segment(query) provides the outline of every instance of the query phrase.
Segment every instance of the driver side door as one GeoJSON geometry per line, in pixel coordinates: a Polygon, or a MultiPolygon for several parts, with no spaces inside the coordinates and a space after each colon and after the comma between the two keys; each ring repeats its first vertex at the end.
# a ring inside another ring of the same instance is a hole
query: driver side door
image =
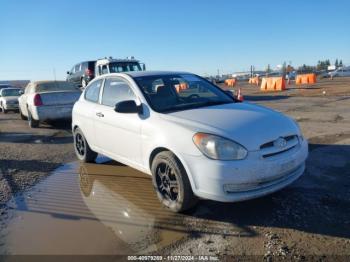
{"type": "Polygon", "coordinates": [[[137,98],[128,82],[120,77],[110,77],[105,79],[105,83],[101,95],[100,102],[95,109],[95,123],[96,137],[98,146],[104,153],[106,155],[114,159],[128,164],[141,166],[141,128],[142,120],[138,114],[119,113],[114,111],[115,105],[119,102],[129,100],[136,100],[137,98]]]}

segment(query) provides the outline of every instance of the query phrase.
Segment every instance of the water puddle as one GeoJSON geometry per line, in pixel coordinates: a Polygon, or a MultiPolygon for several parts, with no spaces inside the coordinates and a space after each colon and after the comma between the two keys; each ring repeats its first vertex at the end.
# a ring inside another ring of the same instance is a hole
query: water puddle
{"type": "Polygon", "coordinates": [[[160,204],[153,190],[150,176],[113,161],[96,164],[71,163],[58,168],[52,175],[29,191],[14,199],[10,205],[13,210],[12,217],[1,234],[3,254],[131,254],[144,253],[156,251],[186,237],[188,231],[183,221],[185,215],[175,214],[163,208],[160,204]]]}

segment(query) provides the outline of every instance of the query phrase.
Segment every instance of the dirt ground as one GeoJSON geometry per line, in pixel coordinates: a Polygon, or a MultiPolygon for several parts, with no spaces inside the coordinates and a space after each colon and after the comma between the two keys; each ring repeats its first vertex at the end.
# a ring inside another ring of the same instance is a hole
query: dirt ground
{"type": "Polygon", "coordinates": [[[18,114],[0,114],[0,200],[2,204],[1,215],[0,253],[29,254],[65,253],[70,254],[117,254],[122,249],[132,253],[174,255],[214,255],[229,260],[225,255],[237,255],[243,258],[263,258],[268,261],[286,259],[309,260],[347,260],[350,255],[350,78],[324,79],[314,85],[302,88],[291,85],[287,91],[276,93],[261,93],[257,87],[239,81],[236,88],[241,88],[246,101],[264,105],[285,113],[298,121],[309,144],[310,151],[305,174],[292,185],[274,194],[254,200],[238,203],[221,203],[203,200],[192,210],[180,215],[170,214],[160,207],[152,191],[149,177],[145,178],[131,169],[111,162],[80,166],[75,161],[69,124],[44,125],[41,129],[29,129],[25,121],[20,120],[18,114]],[[40,238],[50,232],[62,236],[55,238],[56,248],[52,248],[45,239],[40,238]],[[23,242],[28,235],[32,237],[36,231],[38,235],[31,240],[30,250],[24,248],[23,242]],[[98,235],[100,244],[91,245],[94,235],[98,235]],[[77,249],[66,246],[67,239],[71,239],[77,249]],[[43,233],[38,228],[42,228],[44,224],[49,225],[43,233]],[[125,190],[136,184],[135,190],[125,190]],[[63,233],[57,234],[56,226],[63,233]],[[54,170],[53,175],[44,180],[54,170]],[[125,216],[120,218],[121,210],[125,216]],[[140,243],[134,239],[142,239],[140,243]],[[15,195],[12,201],[7,201],[15,195]]]}

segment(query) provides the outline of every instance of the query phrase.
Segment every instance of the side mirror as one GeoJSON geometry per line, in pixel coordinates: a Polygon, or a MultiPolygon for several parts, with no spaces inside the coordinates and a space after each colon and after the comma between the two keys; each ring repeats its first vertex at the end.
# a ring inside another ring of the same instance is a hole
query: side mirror
{"type": "Polygon", "coordinates": [[[128,100],[120,102],[115,105],[115,109],[114,110],[119,113],[142,113],[142,106],[137,106],[135,101],[133,100],[128,100]]]}
{"type": "Polygon", "coordinates": [[[69,71],[66,72],[68,76],[69,75],[72,73],[69,71]]]}
{"type": "Polygon", "coordinates": [[[25,91],[21,90],[19,92],[20,95],[24,94],[24,92],[25,91]]]}

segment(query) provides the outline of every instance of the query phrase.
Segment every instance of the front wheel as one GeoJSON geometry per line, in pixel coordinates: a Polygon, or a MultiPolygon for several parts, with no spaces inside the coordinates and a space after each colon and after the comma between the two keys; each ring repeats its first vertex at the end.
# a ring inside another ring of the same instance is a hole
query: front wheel
{"type": "Polygon", "coordinates": [[[175,212],[181,212],[191,208],[196,204],[197,200],[193,193],[189,179],[185,170],[181,163],[176,156],[172,153],[168,151],[165,151],[158,154],[153,161],[151,166],[152,174],[152,181],[158,197],[161,203],[172,211],[175,212]]]}
{"type": "Polygon", "coordinates": [[[92,150],[88,144],[82,132],[79,128],[76,128],[74,132],[74,147],[77,158],[81,161],[86,162],[94,162],[97,157],[97,153],[92,150]]]}

